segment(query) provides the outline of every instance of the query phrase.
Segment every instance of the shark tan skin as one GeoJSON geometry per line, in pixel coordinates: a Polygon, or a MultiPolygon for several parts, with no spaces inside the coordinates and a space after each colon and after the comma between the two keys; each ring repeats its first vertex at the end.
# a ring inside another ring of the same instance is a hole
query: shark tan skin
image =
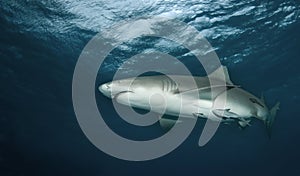
{"type": "Polygon", "coordinates": [[[149,110],[156,112],[162,117],[160,122],[163,127],[167,121],[170,125],[170,120],[164,119],[162,112],[165,114],[175,116],[180,115],[187,118],[207,118],[214,121],[218,121],[230,123],[231,122],[237,121],[240,127],[245,128],[246,126],[250,126],[251,119],[256,118],[264,122],[268,130],[268,134],[270,135],[271,129],[276,113],[279,108],[279,103],[269,110],[265,103],[263,98],[260,99],[239,87],[234,85],[231,81],[226,66],[222,66],[206,77],[178,76],[172,76],[172,80],[170,77],[164,75],[154,76],[148,76],[118,80],[106,83],[99,86],[99,89],[102,94],[110,98],[114,99],[119,103],[129,106],[142,109],[149,110]],[[209,79],[214,79],[214,82],[218,82],[222,78],[225,74],[226,84],[214,85],[214,88],[211,88],[209,79]],[[220,109],[215,109],[213,105],[220,101],[225,101],[225,107],[220,109]],[[196,85],[191,83],[196,82],[196,85]],[[208,115],[213,113],[213,116],[208,115]]]}

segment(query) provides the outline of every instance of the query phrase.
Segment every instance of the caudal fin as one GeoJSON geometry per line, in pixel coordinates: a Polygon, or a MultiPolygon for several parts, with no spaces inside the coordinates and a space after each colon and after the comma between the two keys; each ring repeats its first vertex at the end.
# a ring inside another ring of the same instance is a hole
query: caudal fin
{"type": "Polygon", "coordinates": [[[275,119],[276,114],[279,109],[280,104],[278,101],[276,104],[270,111],[269,117],[266,119],[265,123],[267,130],[269,138],[270,136],[271,138],[271,133],[273,124],[275,119]]]}

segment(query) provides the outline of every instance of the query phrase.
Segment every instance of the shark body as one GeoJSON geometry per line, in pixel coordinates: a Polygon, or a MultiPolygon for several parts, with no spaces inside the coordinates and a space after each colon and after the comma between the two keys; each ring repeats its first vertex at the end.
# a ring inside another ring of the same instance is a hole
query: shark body
{"type": "Polygon", "coordinates": [[[238,86],[234,85],[230,79],[226,66],[222,66],[206,77],[182,76],[168,76],[164,75],[152,76],[148,76],[118,80],[106,83],[99,86],[99,89],[102,94],[110,98],[114,99],[119,103],[129,106],[159,113],[160,123],[163,127],[174,122],[174,121],[162,118],[164,114],[174,116],[180,115],[187,118],[207,118],[214,121],[218,121],[227,123],[236,122],[242,128],[249,126],[252,118],[256,118],[264,122],[270,135],[272,125],[277,111],[279,108],[279,103],[269,110],[265,103],[263,98],[259,98],[244,90],[238,86]],[[216,108],[215,104],[223,104],[222,108],[216,108]],[[212,79],[214,81],[214,85],[209,84],[212,79]],[[225,85],[222,81],[225,75],[225,85]]]}

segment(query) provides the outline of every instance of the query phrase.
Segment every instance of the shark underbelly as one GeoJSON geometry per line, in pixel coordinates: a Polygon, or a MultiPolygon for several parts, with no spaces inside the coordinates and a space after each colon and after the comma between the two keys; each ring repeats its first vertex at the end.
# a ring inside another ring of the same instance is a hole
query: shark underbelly
{"type": "Polygon", "coordinates": [[[155,91],[150,95],[144,93],[146,92],[125,92],[120,94],[115,98],[118,103],[128,106],[138,108],[155,112],[161,115],[167,114],[165,115],[180,116],[187,118],[195,118],[197,113],[199,117],[207,118],[211,111],[212,105],[212,101],[197,99],[199,100],[191,99],[186,99],[179,95],[174,94],[170,92],[155,91]]]}

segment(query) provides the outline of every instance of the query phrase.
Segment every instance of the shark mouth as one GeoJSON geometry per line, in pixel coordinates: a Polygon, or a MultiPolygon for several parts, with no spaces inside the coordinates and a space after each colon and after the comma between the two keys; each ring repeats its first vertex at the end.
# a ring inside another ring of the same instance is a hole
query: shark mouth
{"type": "Polygon", "coordinates": [[[119,95],[120,97],[121,94],[128,93],[135,93],[132,91],[127,90],[129,91],[123,91],[119,92],[114,95],[110,96],[113,98],[111,99],[117,99],[119,95]]]}

